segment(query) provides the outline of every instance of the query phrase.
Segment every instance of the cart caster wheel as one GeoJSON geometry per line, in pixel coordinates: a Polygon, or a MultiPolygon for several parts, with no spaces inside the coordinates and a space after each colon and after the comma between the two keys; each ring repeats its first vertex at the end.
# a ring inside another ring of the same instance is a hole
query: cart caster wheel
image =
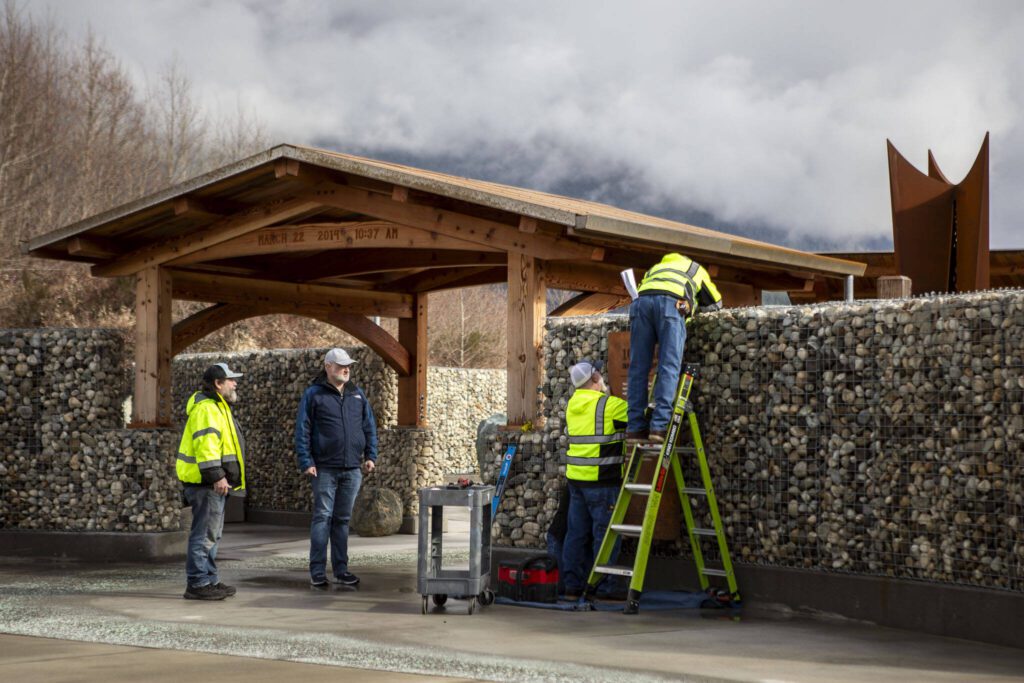
{"type": "Polygon", "coordinates": [[[479,596],[479,601],[482,606],[488,606],[494,603],[495,596],[493,591],[489,589],[485,589],[479,596]]]}
{"type": "Polygon", "coordinates": [[[468,609],[468,614],[471,615],[474,613],[477,604],[477,600],[476,596],[474,596],[469,598],[468,609]]]}
{"type": "Polygon", "coordinates": [[[447,594],[435,594],[432,599],[435,606],[443,606],[446,602],[448,597],[447,594]]]}
{"type": "Polygon", "coordinates": [[[421,610],[421,614],[428,614],[428,598],[427,594],[422,596],[421,610]]]}

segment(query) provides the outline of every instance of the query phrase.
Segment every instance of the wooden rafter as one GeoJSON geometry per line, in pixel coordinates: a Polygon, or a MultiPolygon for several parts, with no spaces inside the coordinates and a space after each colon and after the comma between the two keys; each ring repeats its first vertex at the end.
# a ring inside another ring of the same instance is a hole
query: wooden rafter
{"type": "Polygon", "coordinates": [[[174,216],[188,216],[197,218],[220,219],[227,215],[239,213],[251,208],[249,204],[220,198],[203,198],[192,196],[184,196],[175,199],[173,203],[174,216]]]}
{"type": "Polygon", "coordinates": [[[360,221],[356,222],[312,223],[259,229],[218,244],[172,259],[168,265],[178,266],[221,259],[260,255],[346,249],[398,249],[463,250],[472,249],[497,253],[499,249],[482,247],[474,243],[435,232],[409,227],[386,221],[360,221]]]}
{"type": "Polygon", "coordinates": [[[217,304],[200,311],[174,324],[172,331],[172,355],[177,355],[194,343],[223,327],[249,318],[277,314],[300,315],[330,324],[351,335],[368,346],[402,377],[411,372],[409,353],[393,336],[364,316],[338,312],[325,307],[308,306],[299,311],[290,306],[274,304],[249,305],[235,304],[217,304]]]}
{"type": "Polygon", "coordinates": [[[72,256],[86,258],[92,260],[105,260],[115,258],[121,255],[121,251],[117,247],[115,243],[108,239],[93,237],[76,237],[68,241],[67,250],[68,254],[72,256]]]}
{"type": "Polygon", "coordinates": [[[412,296],[388,292],[377,292],[320,285],[309,285],[177,271],[173,271],[173,296],[179,299],[220,303],[286,306],[300,314],[305,306],[322,306],[338,312],[404,318],[412,316],[412,296]]]}
{"type": "Polygon", "coordinates": [[[545,275],[549,287],[573,291],[590,292],[598,292],[607,294],[626,295],[625,289],[619,273],[620,269],[600,264],[580,264],[561,261],[553,261],[546,264],[545,275]]]}
{"type": "Polygon", "coordinates": [[[282,280],[311,281],[333,277],[352,277],[374,273],[398,272],[411,270],[490,265],[504,265],[506,258],[503,252],[422,249],[394,250],[366,249],[348,249],[340,251],[323,252],[282,265],[273,267],[282,280]]]}
{"type": "Polygon", "coordinates": [[[509,225],[444,209],[407,202],[396,202],[389,196],[334,183],[321,182],[313,194],[323,205],[340,208],[400,224],[436,232],[486,247],[524,254],[541,259],[579,259],[590,260],[601,255],[601,249],[560,238],[537,233],[527,234],[520,232],[517,225],[509,225]]]}
{"type": "Polygon", "coordinates": [[[379,286],[378,288],[393,291],[426,292],[496,283],[505,281],[507,277],[507,270],[505,266],[476,266],[470,267],[439,269],[435,269],[414,274],[379,286]]]}
{"type": "Polygon", "coordinates": [[[122,256],[109,263],[96,265],[92,269],[92,275],[107,277],[129,275],[151,266],[164,264],[171,260],[228,240],[268,225],[300,215],[319,207],[318,202],[306,196],[297,196],[286,200],[271,202],[224,218],[206,227],[178,237],[160,240],[122,256]]]}
{"type": "Polygon", "coordinates": [[[548,314],[551,317],[565,317],[598,314],[613,310],[628,304],[630,300],[628,295],[619,295],[599,293],[582,293],[566,301],[548,314]]]}

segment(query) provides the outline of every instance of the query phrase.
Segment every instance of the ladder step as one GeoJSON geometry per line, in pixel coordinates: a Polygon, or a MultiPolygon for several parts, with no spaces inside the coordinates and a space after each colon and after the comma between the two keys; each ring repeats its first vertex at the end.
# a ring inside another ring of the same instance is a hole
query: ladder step
{"type": "Polygon", "coordinates": [[[699,487],[684,487],[683,492],[689,495],[702,495],[706,496],[708,492],[704,489],[699,487]]]}
{"type": "Polygon", "coordinates": [[[631,492],[636,494],[647,495],[651,492],[652,488],[652,484],[644,484],[626,483],[625,488],[631,492]]]}
{"type": "Polygon", "coordinates": [[[596,573],[632,577],[634,572],[633,567],[621,565],[598,565],[593,568],[596,573]]]}
{"type": "MultiPolygon", "coordinates": [[[[638,445],[637,449],[641,452],[641,456],[645,458],[651,458],[659,455],[661,451],[661,445],[638,445]]],[[[676,447],[676,453],[688,455],[696,455],[696,450],[692,447],[676,447]]]]}
{"type": "Polygon", "coordinates": [[[717,532],[713,529],[707,528],[695,528],[691,529],[695,535],[704,536],[717,536],[717,532]]]}
{"type": "Polygon", "coordinates": [[[728,573],[724,570],[718,569],[704,568],[702,571],[703,574],[709,576],[727,577],[728,573]]]}
{"type": "Polygon", "coordinates": [[[609,526],[609,528],[619,534],[625,536],[633,536],[638,537],[641,535],[643,528],[641,525],[617,524],[613,524],[609,526]]]}

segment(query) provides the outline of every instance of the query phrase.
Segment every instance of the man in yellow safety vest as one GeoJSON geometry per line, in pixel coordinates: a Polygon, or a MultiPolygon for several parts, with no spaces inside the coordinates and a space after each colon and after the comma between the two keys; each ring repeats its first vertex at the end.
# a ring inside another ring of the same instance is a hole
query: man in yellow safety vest
{"type": "MultiPolygon", "coordinates": [[[[566,424],[569,446],[566,458],[569,502],[567,527],[562,554],[562,575],[566,598],[577,599],[584,590],[592,564],[599,550],[612,514],[622,482],[624,463],[624,447],[627,404],[620,398],[609,395],[607,385],[602,374],[603,364],[583,361],[570,367],[570,378],[575,389],[566,406],[566,424]]],[[[609,577],[597,588],[598,597],[625,599],[618,581],[609,577]]],[[[617,544],[609,561],[614,562],[619,548],[617,544]]]]}
{"type": "Polygon", "coordinates": [[[244,442],[229,406],[237,401],[237,379],[243,374],[231,371],[226,363],[217,363],[206,370],[203,376],[203,388],[189,398],[186,407],[188,417],[179,446],[176,465],[177,476],[184,488],[183,498],[192,507],[192,522],[186,560],[187,587],[183,598],[197,600],[221,600],[235,594],[235,588],[220,582],[216,563],[217,547],[223,531],[225,502],[228,494],[244,495],[245,473],[243,454],[244,442]]]}
{"type": "Polygon", "coordinates": [[[672,403],[680,374],[686,337],[686,320],[700,311],[713,311],[722,308],[722,298],[706,270],[698,263],[678,253],[670,253],[648,270],[636,291],[640,294],[630,305],[630,362],[628,374],[628,416],[627,439],[663,442],[672,410],[672,403]],[[646,410],[648,403],[648,381],[656,344],[659,350],[657,375],[654,390],[654,408],[648,421],[646,410]]]}

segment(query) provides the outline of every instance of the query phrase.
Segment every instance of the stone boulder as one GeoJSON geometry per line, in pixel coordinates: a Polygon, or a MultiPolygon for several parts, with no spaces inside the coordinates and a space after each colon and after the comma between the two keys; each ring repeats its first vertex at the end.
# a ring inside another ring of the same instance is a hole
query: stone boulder
{"type": "Polygon", "coordinates": [[[371,486],[363,486],[355,501],[350,526],[353,531],[362,537],[374,537],[391,535],[397,533],[402,524],[403,510],[402,502],[398,494],[390,489],[371,486]]]}

